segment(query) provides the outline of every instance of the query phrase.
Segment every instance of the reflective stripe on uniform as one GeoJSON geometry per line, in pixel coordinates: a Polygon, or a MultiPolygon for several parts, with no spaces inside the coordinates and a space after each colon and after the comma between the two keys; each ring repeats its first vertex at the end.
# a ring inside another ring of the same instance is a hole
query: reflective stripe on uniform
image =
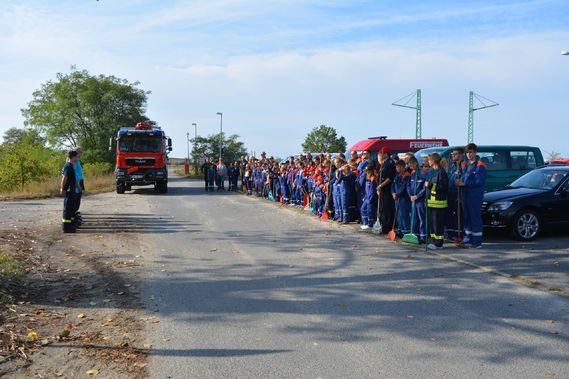
{"type": "Polygon", "coordinates": [[[429,199],[428,202],[428,207],[435,208],[446,208],[448,205],[447,200],[441,200],[429,199]]]}
{"type": "Polygon", "coordinates": [[[435,234],[432,234],[430,235],[432,239],[433,238],[439,240],[444,240],[444,236],[439,235],[435,234]]]}
{"type": "Polygon", "coordinates": [[[70,219],[62,219],[62,222],[65,223],[70,223],[73,221],[70,219]]]}
{"type": "Polygon", "coordinates": [[[472,236],[478,236],[476,237],[480,236],[480,237],[484,234],[481,232],[474,232],[470,234],[474,235],[472,236]]]}

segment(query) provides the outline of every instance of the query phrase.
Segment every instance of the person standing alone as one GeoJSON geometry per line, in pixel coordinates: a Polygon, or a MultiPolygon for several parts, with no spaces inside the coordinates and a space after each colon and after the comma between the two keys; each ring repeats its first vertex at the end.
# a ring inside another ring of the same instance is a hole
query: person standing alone
{"type": "Polygon", "coordinates": [[[62,224],[63,233],[72,233],[76,232],[76,226],[73,221],[76,208],[76,203],[77,195],[80,191],[79,183],[77,181],[74,167],[77,161],[78,157],[77,151],[70,151],[68,154],[68,159],[62,170],[62,177],[60,189],[60,193],[64,196],[64,202],[62,224]]]}

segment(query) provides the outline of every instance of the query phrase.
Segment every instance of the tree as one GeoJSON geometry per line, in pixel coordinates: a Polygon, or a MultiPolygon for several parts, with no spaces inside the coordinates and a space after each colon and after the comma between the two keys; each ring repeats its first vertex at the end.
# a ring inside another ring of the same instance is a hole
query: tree
{"type": "Polygon", "coordinates": [[[333,152],[345,152],[347,147],[347,143],[344,137],[342,136],[338,138],[335,128],[324,125],[321,125],[313,129],[306,137],[304,143],[302,143],[302,148],[304,152],[322,153],[333,152]]]}
{"type": "Polygon", "coordinates": [[[18,143],[6,142],[0,145],[0,190],[11,190],[19,187],[22,188],[27,184],[31,182],[38,181],[52,177],[58,177],[62,162],[65,161],[64,153],[46,147],[41,143],[28,136],[24,136],[18,143]]]}
{"type": "Polygon", "coordinates": [[[3,144],[14,144],[27,143],[41,145],[45,145],[46,141],[40,134],[37,130],[31,129],[9,128],[11,129],[6,130],[3,137],[3,144]]]}
{"type": "MultiPolygon", "coordinates": [[[[219,157],[219,150],[220,134],[216,134],[201,138],[201,136],[191,140],[193,144],[192,158],[194,162],[199,162],[200,156],[208,157],[214,161],[218,161],[219,157]]],[[[241,156],[246,155],[247,151],[244,146],[244,143],[238,140],[240,136],[236,135],[231,135],[227,138],[223,132],[222,137],[222,159],[227,163],[239,161],[241,156]]]]}
{"type": "Polygon", "coordinates": [[[72,67],[71,72],[67,74],[57,73],[57,81],[49,81],[41,85],[39,90],[34,91],[32,101],[28,102],[28,107],[22,110],[26,126],[30,126],[46,136],[49,143],[54,147],[67,149],[79,146],[83,147],[85,154],[84,159],[94,161],[112,161],[112,155],[108,150],[108,140],[122,127],[134,126],[138,122],[152,122],[144,115],[146,108],[147,96],[150,92],[138,88],[139,82],[131,83],[124,79],[105,75],[92,76],[85,70],[80,71],[72,67]]]}

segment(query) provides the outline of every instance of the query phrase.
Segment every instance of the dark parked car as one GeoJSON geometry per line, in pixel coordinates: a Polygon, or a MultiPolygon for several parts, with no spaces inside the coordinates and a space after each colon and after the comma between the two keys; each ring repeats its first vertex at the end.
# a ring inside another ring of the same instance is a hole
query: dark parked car
{"type": "Polygon", "coordinates": [[[506,189],[485,193],[482,210],[484,226],[490,228],[508,228],[514,238],[525,241],[535,239],[543,229],[549,227],[569,225],[569,166],[548,166],[534,169],[513,182],[506,189]]]}

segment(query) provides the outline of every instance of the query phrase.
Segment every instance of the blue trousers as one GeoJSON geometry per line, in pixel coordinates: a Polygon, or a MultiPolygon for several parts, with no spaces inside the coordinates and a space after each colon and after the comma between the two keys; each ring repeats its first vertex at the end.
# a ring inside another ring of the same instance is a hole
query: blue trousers
{"type": "Polygon", "coordinates": [[[398,211],[396,216],[397,218],[397,232],[401,234],[405,234],[410,232],[411,210],[411,203],[410,199],[405,198],[401,198],[397,201],[397,205],[398,211]]]}
{"type": "Polygon", "coordinates": [[[368,199],[363,199],[362,205],[360,209],[361,219],[361,223],[368,226],[372,227],[376,220],[377,214],[377,198],[374,198],[368,199]]]}
{"type": "Polygon", "coordinates": [[[334,210],[334,220],[341,220],[342,218],[342,206],[340,189],[340,185],[336,184],[334,184],[333,196],[334,210]]]}
{"type": "Polygon", "coordinates": [[[425,227],[426,225],[426,216],[425,209],[424,200],[418,200],[415,202],[414,223],[412,228],[412,232],[417,235],[420,241],[425,241],[426,233],[425,227]]]}
{"type": "Polygon", "coordinates": [[[475,246],[481,245],[483,237],[482,214],[483,190],[468,190],[463,192],[462,201],[462,207],[464,215],[464,222],[465,220],[464,229],[465,232],[464,243],[470,243],[475,246]]]}

